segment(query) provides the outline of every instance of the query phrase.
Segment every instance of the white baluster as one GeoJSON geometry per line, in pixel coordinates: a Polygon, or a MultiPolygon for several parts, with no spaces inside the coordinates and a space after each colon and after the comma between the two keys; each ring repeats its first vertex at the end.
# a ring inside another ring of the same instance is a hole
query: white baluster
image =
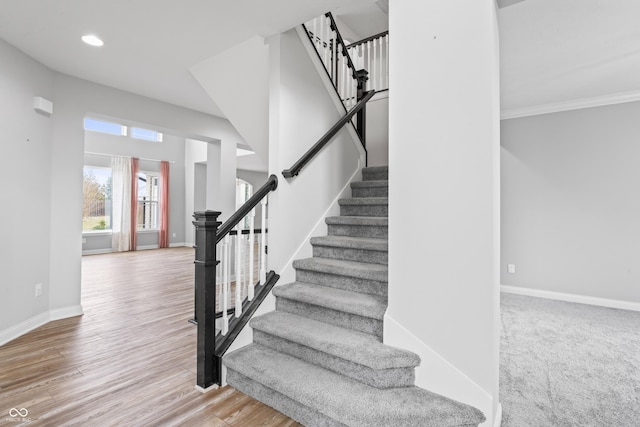
{"type": "Polygon", "coordinates": [[[250,219],[249,224],[250,228],[249,235],[249,264],[248,268],[249,272],[248,291],[248,300],[251,301],[254,296],[254,288],[255,284],[254,277],[254,231],[255,211],[255,208],[249,213],[250,219]]]}
{"type": "Polygon", "coordinates": [[[385,86],[384,88],[388,89],[389,87],[389,36],[388,34],[384,36],[385,40],[385,45],[386,49],[385,56],[385,86]]]}
{"type": "Polygon", "coordinates": [[[261,215],[262,233],[261,246],[260,250],[261,254],[260,280],[260,284],[263,285],[266,283],[266,261],[267,256],[266,252],[267,248],[266,246],[267,240],[267,228],[266,223],[267,201],[268,197],[266,195],[261,202],[261,215]]]}
{"type": "Polygon", "coordinates": [[[372,74],[372,52],[371,41],[367,41],[366,45],[367,59],[367,66],[366,70],[371,74],[372,74]]]}
{"type": "Polygon", "coordinates": [[[378,66],[377,62],[379,61],[379,57],[377,47],[377,40],[373,40],[372,42],[373,52],[373,66],[371,71],[370,71],[373,75],[373,79],[370,80],[373,86],[373,87],[370,88],[375,90],[375,89],[379,88],[378,83],[377,66],[378,66]]]}
{"type": "Polygon", "coordinates": [[[222,335],[226,335],[229,327],[228,308],[228,304],[230,288],[230,279],[229,275],[230,259],[230,239],[228,234],[223,238],[222,253],[222,299],[221,303],[222,311],[222,335]]]}
{"type": "Polygon", "coordinates": [[[242,314],[242,274],[241,270],[242,262],[241,264],[242,246],[242,235],[241,222],[236,227],[237,232],[236,241],[236,247],[235,270],[235,316],[238,317],[242,314]]]}

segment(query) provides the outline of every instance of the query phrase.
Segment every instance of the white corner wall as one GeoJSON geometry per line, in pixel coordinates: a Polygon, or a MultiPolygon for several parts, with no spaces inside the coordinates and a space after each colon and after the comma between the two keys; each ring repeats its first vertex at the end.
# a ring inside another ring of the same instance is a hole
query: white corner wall
{"type": "Polygon", "coordinates": [[[638,142],[640,131],[640,101],[541,115],[502,121],[502,254],[501,283],[516,291],[574,300],[585,297],[579,301],[640,310],[640,193],[637,186],[640,181],[640,146],[638,142]],[[507,273],[507,264],[516,264],[516,274],[507,273]]]}
{"type": "Polygon", "coordinates": [[[496,7],[494,0],[437,1],[425,2],[396,2],[390,10],[390,73],[393,96],[389,100],[389,194],[389,305],[385,320],[385,342],[417,351],[424,361],[417,372],[418,385],[475,406],[485,412],[487,426],[499,425],[498,380],[499,308],[499,61],[496,7]]]}
{"type": "Polygon", "coordinates": [[[0,345],[31,329],[48,321],[50,287],[49,282],[49,223],[51,195],[49,186],[51,166],[51,134],[53,118],[36,113],[33,108],[33,97],[40,96],[53,101],[53,85],[54,73],[15,48],[0,39],[0,130],[0,193],[2,197],[2,208],[0,212],[0,227],[2,238],[2,255],[0,259],[0,345]],[[36,299],[34,290],[37,283],[42,283],[43,295],[36,299]]]}

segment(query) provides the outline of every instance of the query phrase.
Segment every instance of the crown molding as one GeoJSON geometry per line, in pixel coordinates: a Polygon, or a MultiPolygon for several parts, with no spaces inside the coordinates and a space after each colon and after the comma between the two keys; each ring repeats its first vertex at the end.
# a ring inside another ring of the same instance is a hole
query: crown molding
{"type": "Polygon", "coordinates": [[[501,115],[501,120],[525,117],[544,114],[603,106],[629,102],[640,101],[640,91],[629,91],[596,97],[579,99],[560,102],[556,103],[542,104],[534,106],[502,110],[501,115]]]}

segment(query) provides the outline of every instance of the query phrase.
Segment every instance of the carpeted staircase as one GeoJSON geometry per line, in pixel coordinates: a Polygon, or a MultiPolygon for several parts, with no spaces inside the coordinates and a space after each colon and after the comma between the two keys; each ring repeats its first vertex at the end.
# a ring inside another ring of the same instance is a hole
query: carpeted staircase
{"type": "Polygon", "coordinates": [[[415,368],[421,362],[417,354],[382,344],[383,318],[387,304],[387,249],[388,167],[363,168],[363,181],[351,183],[353,198],[340,200],[341,216],[326,218],[329,236],[311,238],[313,258],[294,261],[297,281],[273,288],[277,310],[251,320],[254,343],[226,355],[222,360],[227,368],[227,382],[233,387],[259,400],[307,426],[476,426],[485,419],[479,410],[414,386],[415,368]]]}

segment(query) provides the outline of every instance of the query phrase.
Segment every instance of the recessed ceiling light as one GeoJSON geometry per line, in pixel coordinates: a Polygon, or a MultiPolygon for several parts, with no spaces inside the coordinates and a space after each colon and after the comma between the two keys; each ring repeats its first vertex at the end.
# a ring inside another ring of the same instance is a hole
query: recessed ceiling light
{"type": "Polygon", "coordinates": [[[104,43],[101,39],[94,35],[86,35],[82,36],[82,41],[87,44],[93,46],[99,47],[104,45],[104,43]]]}

